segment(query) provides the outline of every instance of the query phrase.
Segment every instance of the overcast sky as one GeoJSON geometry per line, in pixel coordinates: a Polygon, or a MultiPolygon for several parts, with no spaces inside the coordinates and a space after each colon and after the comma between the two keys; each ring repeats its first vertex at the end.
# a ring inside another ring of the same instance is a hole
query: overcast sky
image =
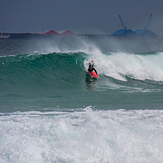
{"type": "Polygon", "coordinates": [[[163,35],[163,0],[0,0],[0,31],[2,31],[2,27],[4,32],[39,32],[43,30],[53,30],[57,31],[62,30],[66,30],[68,29],[76,33],[112,33],[121,28],[120,24],[119,15],[121,15],[123,21],[125,26],[130,29],[134,30],[138,29],[142,29],[148,22],[151,13],[153,14],[149,29],[155,32],[155,33],[163,35]]]}

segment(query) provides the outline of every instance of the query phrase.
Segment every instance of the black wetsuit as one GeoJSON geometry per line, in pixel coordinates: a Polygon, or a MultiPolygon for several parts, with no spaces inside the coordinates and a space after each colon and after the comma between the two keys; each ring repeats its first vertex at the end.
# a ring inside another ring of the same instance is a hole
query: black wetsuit
{"type": "Polygon", "coordinates": [[[95,71],[97,75],[97,70],[96,72],[95,68],[92,68],[92,70],[88,69],[88,72],[91,73],[93,71],[95,71]]]}

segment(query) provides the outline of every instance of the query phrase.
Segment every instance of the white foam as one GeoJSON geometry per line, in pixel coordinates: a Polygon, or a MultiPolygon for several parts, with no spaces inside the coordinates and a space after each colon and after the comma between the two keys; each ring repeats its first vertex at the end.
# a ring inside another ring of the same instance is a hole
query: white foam
{"type": "Polygon", "coordinates": [[[151,55],[146,55],[130,54],[118,52],[116,53],[103,54],[100,52],[96,52],[96,54],[93,54],[86,59],[84,65],[85,63],[85,66],[86,70],[91,59],[94,59],[95,63],[95,66],[99,73],[119,80],[125,81],[128,80],[124,77],[134,78],[135,79],[142,80],[146,80],[163,81],[163,52],[158,52],[157,54],[151,55]]]}
{"type": "Polygon", "coordinates": [[[62,112],[49,112],[44,113],[38,112],[32,112],[5,114],[0,116],[0,163],[18,162],[64,162],[113,162],[117,163],[122,162],[128,163],[145,162],[153,163],[154,162],[162,162],[163,158],[162,154],[163,148],[163,141],[162,137],[163,133],[163,110],[135,110],[127,111],[123,110],[109,111],[94,111],[90,108],[86,108],[81,112],[62,113],[62,112]]]}

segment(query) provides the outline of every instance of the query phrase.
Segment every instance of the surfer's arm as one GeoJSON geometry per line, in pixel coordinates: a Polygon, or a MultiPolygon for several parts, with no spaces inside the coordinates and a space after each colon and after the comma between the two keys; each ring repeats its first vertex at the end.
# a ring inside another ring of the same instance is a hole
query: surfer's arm
{"type": "Polygon", "coordinates": [[[95,68],[92,69],[97,73],[95,74],[98,74],[95,68]]]}

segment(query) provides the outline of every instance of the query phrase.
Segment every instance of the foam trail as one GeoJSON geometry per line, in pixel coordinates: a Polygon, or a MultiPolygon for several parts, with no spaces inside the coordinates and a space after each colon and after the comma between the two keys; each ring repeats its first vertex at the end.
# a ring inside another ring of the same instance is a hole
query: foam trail
{"type": "Polygon", "coordinates": [[[127,111],[123,110],[109,111],[94,111],[90,108],[86,108],[85,111],[68,113],[64,112],[49,112],[45,113],[37,112],[30,112],[7,114],[1,114],[0,119],[0,135],[1,139],[0,144],[0,163],[21,162],[82,162],[116,162],[114,163],[123,162],[128,163],[147,162],[151,163],[156,162],[162,162],[163,158],[162,154],[163,148],[163,141],[162,137],[163,133],[163,112],[158,110],[141,110],[127,111]]]}

